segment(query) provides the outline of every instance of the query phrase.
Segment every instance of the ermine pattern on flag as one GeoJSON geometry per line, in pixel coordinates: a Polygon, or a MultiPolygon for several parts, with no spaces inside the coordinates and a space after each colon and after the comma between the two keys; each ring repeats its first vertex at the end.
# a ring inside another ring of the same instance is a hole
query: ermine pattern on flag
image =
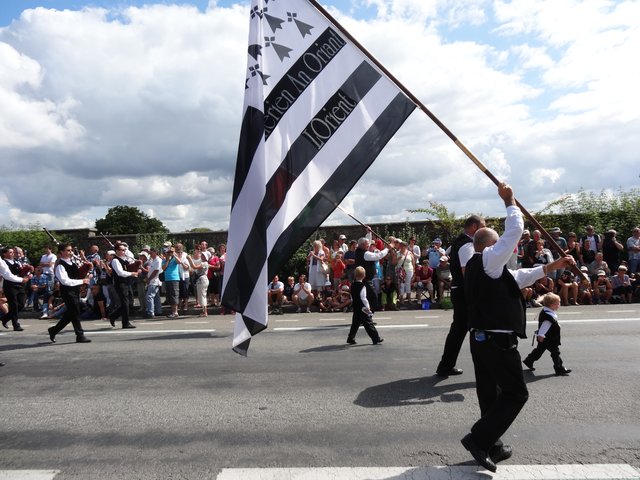
{"type": "Polygon", "coordinates": [[[236,168],[224,279],[222,304],[236,311],[233,347],[236,352],[246,354],[251,337],[267,327],[267,285],[269,280],[296,250],[336,208],[413,110],[415,106],[360,50],[339,33],[339,29],[305,0],[254,0],[250,10],[250,28],[244,112],[236,168]]]}

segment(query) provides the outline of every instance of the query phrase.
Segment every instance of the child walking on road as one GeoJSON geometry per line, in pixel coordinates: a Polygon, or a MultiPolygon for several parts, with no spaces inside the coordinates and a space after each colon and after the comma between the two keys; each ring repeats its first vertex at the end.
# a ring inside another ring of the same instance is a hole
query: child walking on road
{"type": "Polygon", "coordinates": [[[352,303],[353,308],[352,325],[347,340],[347,344],[357,344],[355,337],[361,323],[364,327],[366,332],[371,339],[374,345],[380,344],[384,340],[379,335],[372,321],[373,313],[366,295],[366,290],[363,281],[366,275],[364,267],[358,266],[355,270],[355,280],[351,287],[352,303]]]}
{"type": "Polygon", "coordinates": [[[540,359],[546,349],[550,352],[554,367],[555,374],[559,376],[567,376],[572,370],[564,367],[560,354],[559,346],[561,345],[561,330],[558,322],[557,311],[560,306],[561,300],[559,296],[553,293],[548,293],[543,296],[542,301],[543,309],[540,313],[538,319],[538,329],[535,333],[538,344],[534,350],[522,361],[531,371],[536,370],[533,366],[534,362],[540,359]]]}

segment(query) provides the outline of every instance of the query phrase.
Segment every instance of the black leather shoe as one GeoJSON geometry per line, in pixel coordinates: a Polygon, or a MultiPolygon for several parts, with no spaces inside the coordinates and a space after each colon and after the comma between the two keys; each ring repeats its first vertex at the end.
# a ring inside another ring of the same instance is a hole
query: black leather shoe
{"type": "Polygon", "coordinates": [[[53,327],[49,327],[51,328],[48,328],[48,331],[51,342],[54,343],[56,342],[55,337],[56,335],[53,330],[53,327]]]}
{"type": "Polygon", "coordinates": [[[503,445],[499,446],[495,446],[490,449],[489,454],[490,459],[496,464],[502,461],[506,460],[512,456],[513,451],[511,446],[507,445],[503,445]]]}
{"type": "Polygon", "coordinates": [[[440,377],[446,377],[451,376],[460,375],[464,372],[462,371],[464,370],[454,367],[453,368],[449,370],[441,371],[440,370],[436,371],[436,375],[440,377]]]}
{"type": "Polygon", "coordinates": [[[346,343],[351,345],[356,344],[358,343],[354,340],[356,339],[347,339],[346,343]]]}
{"type": "Polygon", "coordinates": [[[489,456],[488,452],[482,449],[477,445],[473,439],[471,434],[467,434],[461,441],[466,450],[470,452],[474,459],[484,468],[492,472],[497,472],[497,466],[489,456]]]}
{"type": "Polygon", "coordinates": [[[385,340],[382,338],[377,338],[379,339],[375,341],[374,340],[373,345],[377,345],[383,342],[385,340]]]}
{"type": "Polygon", "coordinates": [[[6,329],[10,328],[8,326],[8,321],[9,320],[5,321],[3,319],[2,324],[5,329],[6,329]]]}
{"type": "Polygon", "coordinates": [[[533,366],[533,362],[527,358],[521,362],[531,371],[535,371],[535,369],[533,366]]]}
{"type": "Polygon", "coordinates": [[[109,321],[112,327],[115,327],[115,319],[113,318],[109,318],[109,321]]]}
{"type": "Polygon", "coordinates": [[[134,329],[137,327],[135,326],[134,325],[129,323],[130,324],[123,325],[122,328],[125,329],[134,329]]]}
{"type": "Polygon", "coordinates": [[[555,370],[555,375],[558,376],[568,376],[569,374],[572,370],[563,367],[563,368],[555,370]]]}
{"type": "Polygon", "coordinates": [[[85,336],[81,336],[76,338],[76,343],[90,343],[91,341],[90,339],[85,336]]]}
{"type": "Polygon", "coordinates": [[[12,329],[15,331],[22,331],[25,329],[19,325],[18,325],[12,329]]]}
{"type": "Polygon", "coordinates": [[[1,367],[5,366],[5,364],[1,362],[0,363],[0,367],[1,367]]]}

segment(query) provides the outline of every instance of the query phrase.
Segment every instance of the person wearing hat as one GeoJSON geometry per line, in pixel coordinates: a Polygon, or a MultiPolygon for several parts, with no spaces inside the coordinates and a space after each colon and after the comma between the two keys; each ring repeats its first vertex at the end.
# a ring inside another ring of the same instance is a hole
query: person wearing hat
{"type": "Polygon", "coordinates": [[[525,256],[526,247],[531,239],[531,235],[529,229],[524,229],[521,239],[518,243],[517,260],[518,265],[522,267],[525,256]]]}
{"type": "Polygon", "coordinates": [[[89,285],[90,281],[89,277],[82,278],[79,267],[72,260],[73,252],[73,248],[71,244],[58,244],[58,253],[59,259],[56,264],[54,272],[56,279],[60,284],[60,291],[65,307],[64,313],[56,325],[48,328],[49,337],[52,343],[56,342],[55,337],[71,322],[76,336],[76,343],[90,343],[91,341],[84,334],[80,319],[80,287],[83,285],[89,285]]]}
{"type": "Polygon", "coordinates": [[[444,255],[440,257],[439,264],[435,271],[435,273],[438,279],[438,291],[439,299],[443,299],[444,291],[447,290],[451,291],[451,285],[452,279],[451,270],[449,262],[449,256],[444,255]]]}
{"type": "Polygon", "coordinates": [[[127,249],[126,245],[121,243],[116,248],[116,253],[110,264],[114,286],[118,303],[118,307],[113,310],[109,315],[109,319],[113,328],[115,325],[115,320],[121,316],[123,329],[129,329],[136,328],[130,321],[130,307],[132,303],[130,279],[134,279],[138,277],[139,271],[132,272],[128,271],[128,267],[129,263],[126,254],[127,249]]]}
{"type": "MultiPolygon", "coordinates": [[[[558,246],[561,248],[562,252],[566,252],[568,246],[567,241],[562,235],[562,230],[558,227],[553,227],[549,232],[558,246]]],[[[560,258],[560,253],[554,249],[550,249],[550,252],[554,260],[560,258]]],[[[560,272],[556,270],[556,280],[560,272]]]]}
{"type": "MultiPolygon", "coordinates": [[[[582,305],[593,305],[593,292],[592,281],[581,281],[576,277],[578,285],[578,303],[582,305]]],[[[584,277],[589,278],[588,268],[584,266],[580,267],[581,272],[584,277]]]]}
{"type": "Polygon", "coordinates": [[[633,288],[632,283],[635,279],[632,280],[627,274],[628,268],[624,265],[619,265],[616,276],[613,276],[611,282],[614,296],[619,296],[623,304],[624,303],[632,303],[632,298],[633,288]]]}
{"type": "Polygon", "coordinates": [[[473,255],[473,237],[476,231],[485,226],[485,219],[477,215],[472,215],[465,220],[462,233],[453,241],[449,256],[449,262],[452,276],[451,291],[451,299],[453,306],[453,319],[446,339],[442,356],[436,371],[437,376],[445,377],[451,375],[459,375],[463,373],[462,369],[456,367],[457,358],[468,330],[468,320],[467,313],[468,307],[465,300],[464,271],[467,263],[473,255]]]}
{"type": "Polygon", "coordinates": [[[343,234],[340,234],[338,238],[338,249],[342,251],[344,255],[349,249],[349,245],[346,242],[347,237],[343,234]]]}
{"type": "Polygon", "coordinates": [[[596,272],[596,277],[593,282],[593,292],[594,302],[598,304],[604,303],[608,305],[613,294],[613,290],[612,285],[607,275],[602,269],[596,272]]]}

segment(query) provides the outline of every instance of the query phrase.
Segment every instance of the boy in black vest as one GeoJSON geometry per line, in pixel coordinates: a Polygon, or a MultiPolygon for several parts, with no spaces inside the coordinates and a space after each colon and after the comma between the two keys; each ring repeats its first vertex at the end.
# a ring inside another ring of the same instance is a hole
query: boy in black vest
{"type": "Polygon", "coordinates": [[[353,308],[352,325],[347,340],[347,344],[356,344],[355,338],[360,324],[363,324],[365,330],[375,345],[382,343],[383,339],[379,335],[373,323],[373,313],[367,298],[365,285],[363,281],[366,275],[365,269],[361,266],[357,266],[354,273],[355,280],[351,286],[352,304],[353,308]]]}
{"type": "Polygon", "coordinates": [[[538,344],[534,350],[522,362],[532,371],[536,370],[533,366],[534,362],[540,359],[545,351],[550,351],[556,375],[561,376],[567,376],[572,370],[564,367],[560,354],[559,346],[561,345],[561,331],[556,313],[560,306],[561,300],[559,296],[553,293],[547,293],[542,299],[543,308],[538,317],[538,329],[535,333],[538,344]]]}

